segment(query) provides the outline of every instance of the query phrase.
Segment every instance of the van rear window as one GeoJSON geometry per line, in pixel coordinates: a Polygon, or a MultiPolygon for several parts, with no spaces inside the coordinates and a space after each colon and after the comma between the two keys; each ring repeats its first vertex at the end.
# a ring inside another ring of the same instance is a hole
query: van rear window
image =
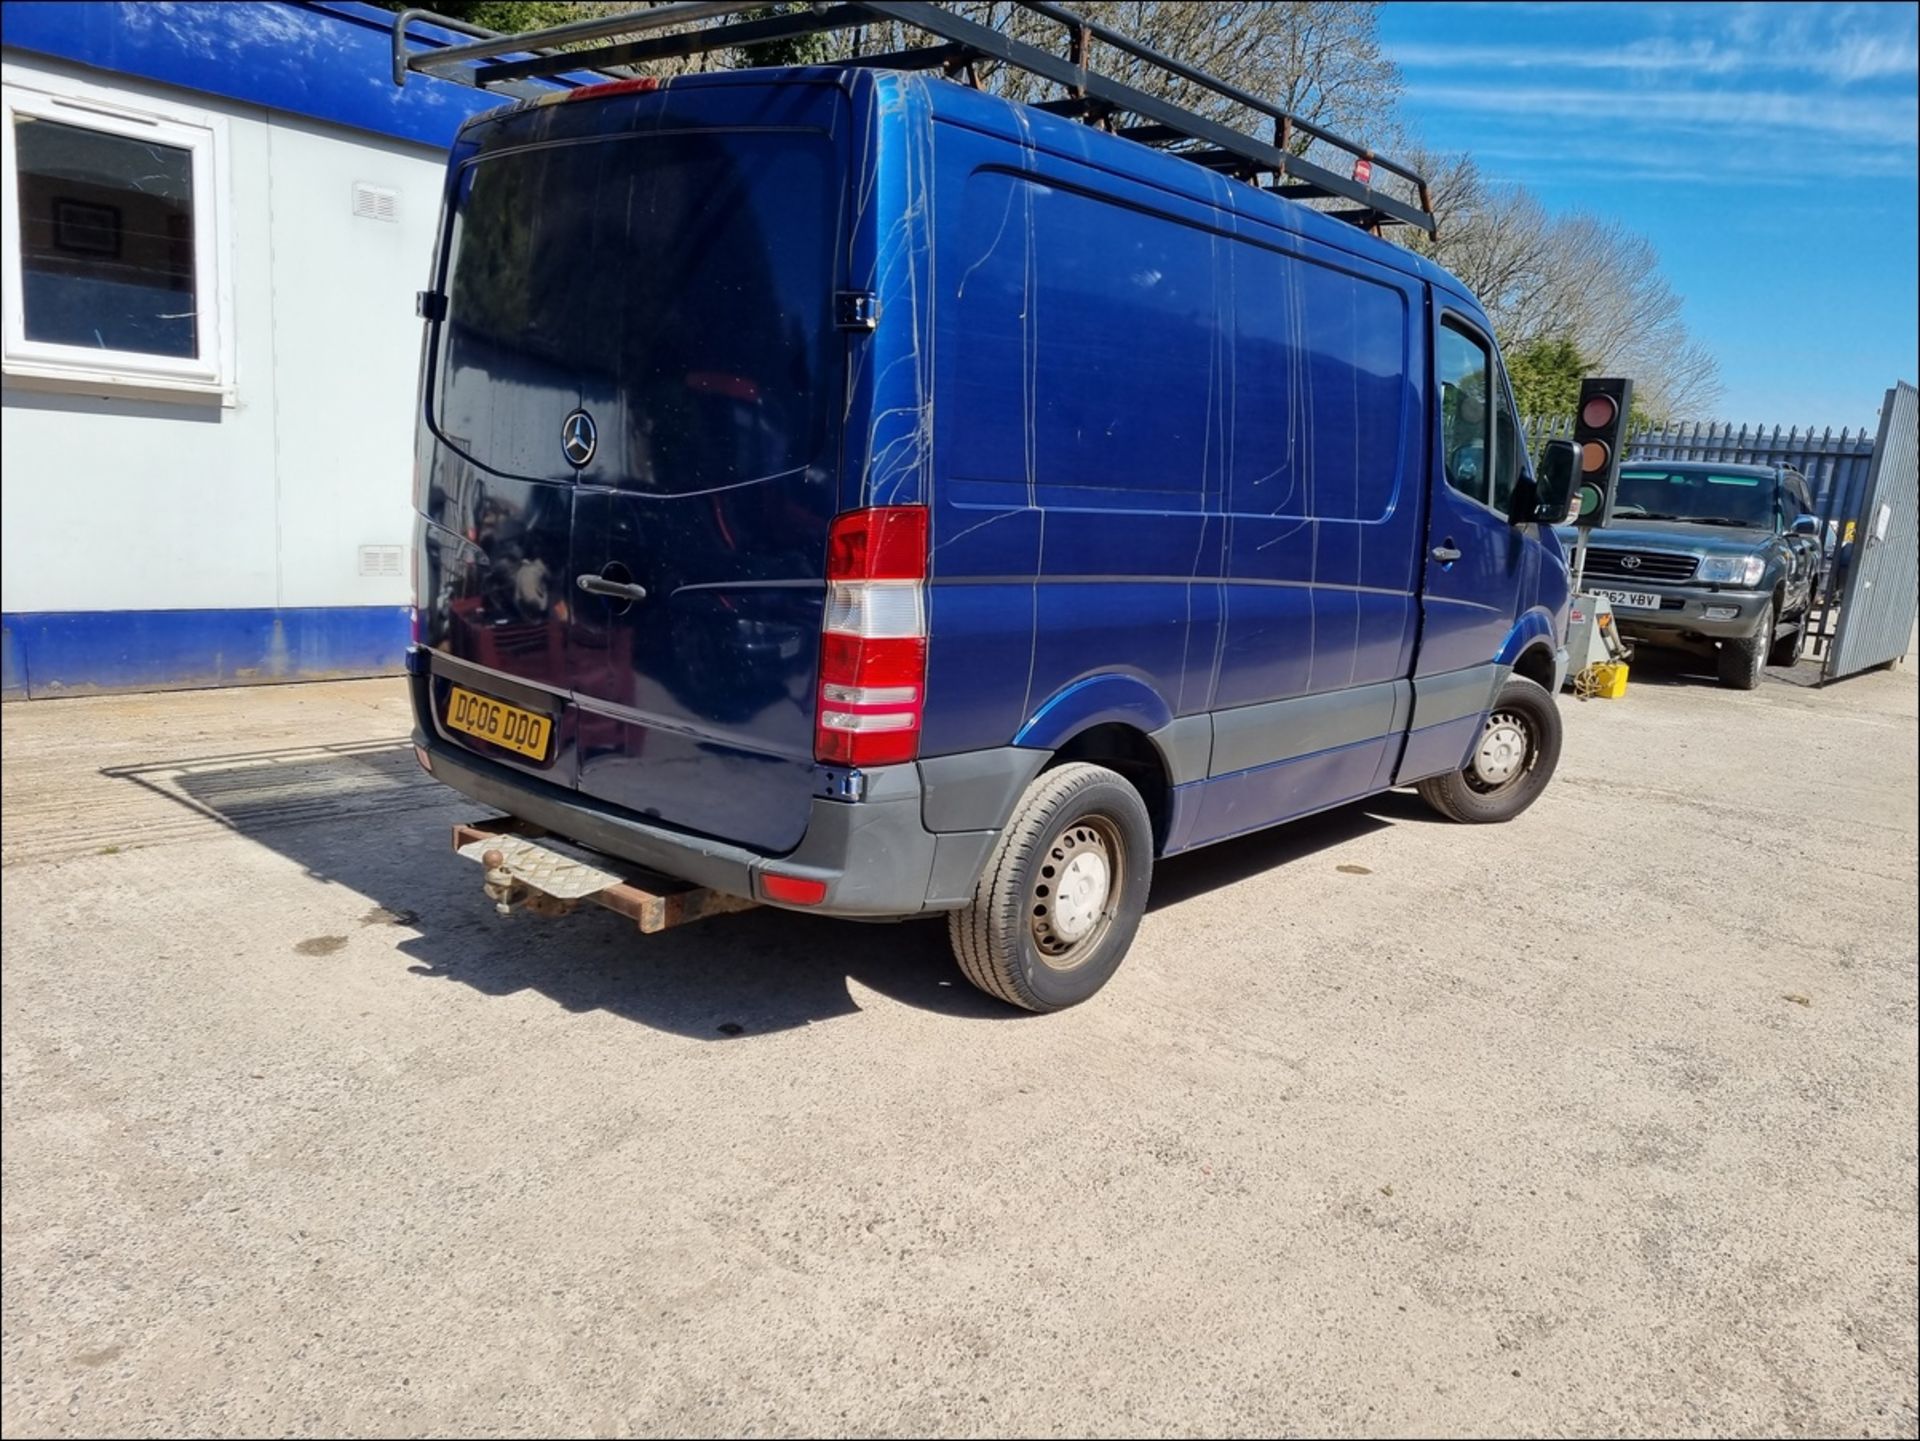
{"type": "Polygon", "coordinates": [[[489,469],[530,478],[570,479],[560,444],[561,423],[576,406],[590,412],[600,445],[583,479],[681,495],[799,470],[820,457],[836,392],[831,305],[839,197],[833,142],[821,132],[685,130],[534,146],[490,155],[464,168],[455,193],[436,413],[444,438],[489,469]]]}

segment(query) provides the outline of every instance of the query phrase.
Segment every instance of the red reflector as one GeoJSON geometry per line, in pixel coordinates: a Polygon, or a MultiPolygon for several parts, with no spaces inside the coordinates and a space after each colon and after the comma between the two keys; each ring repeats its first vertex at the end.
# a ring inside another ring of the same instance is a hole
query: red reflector
{"type": "Polygon", "coordinates": [[[430,773],[432,772],[432,762],[429,754],[422,746],[416,745],[413,748],[416,759],[421,768],[430,773]]]}
{"type": "Polygon", "coordinates": [[[621,93],[653,91],[662,83],[656,77],[634,77],[575,88],[566,94],[567,101],[602,97],[621,93]]]}
{"type": "Polygon", "coordinates": [[[831,582],[882,579],[924,579],[927,565],[927,509],[920,506],[870,508],[846,513],[835,519],[829,535],[827,577],[831,582]]]}
{"type": "Polygon", "coordinates": [[[1362,184],[1369,184],[1371,179],[1372,163],[1368,158],[1362,157],[1356,159],[1353,169],[1352,178],[1362,184]]]}
{"type": "Polygon", "coordinates": [[[761,875],[761,888],[767,899],[791,904],[804,905],[818,904],[825,899],[827,887],[823,880],[790,876],[763,871],[761,875]]]}

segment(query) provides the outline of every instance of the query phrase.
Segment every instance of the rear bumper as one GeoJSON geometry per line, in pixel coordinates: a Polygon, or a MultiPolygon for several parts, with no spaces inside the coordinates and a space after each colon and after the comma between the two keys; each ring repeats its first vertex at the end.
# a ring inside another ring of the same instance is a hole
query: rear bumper
{"type": "Polygon", "coordinates": [[[790,908],[845,917],[896,918],[965,905],[1014,802],[1047,758],[1044,752],[1011,747],[866,770],[862,800],[814,797],[805,836],[793,851],[779,857],[644,821],[623,809],[479,757],[416,727],[413,744],[428,757],[432,776],[468,798],[635,865],[725,893],[777,905],[764,891],[766,874],[818,880],[827,887],[821,903],[790,908]]]}
{"type": "MultiPolygon", "coordinates": [[[[1613,616],[1622,635],[1652,644],[1693,638],[1717,640],[1751,636],[1766,603],[1771,599],[1771,591],[1715,590],[1699,587],[1635,585],[1635,589],[1648,590],[1663,597],[1662,610],[1656,612],[1614,607],[1613,616]]],[[[1610,588],[1626,588],[1613,582],[1610,588]]]]}

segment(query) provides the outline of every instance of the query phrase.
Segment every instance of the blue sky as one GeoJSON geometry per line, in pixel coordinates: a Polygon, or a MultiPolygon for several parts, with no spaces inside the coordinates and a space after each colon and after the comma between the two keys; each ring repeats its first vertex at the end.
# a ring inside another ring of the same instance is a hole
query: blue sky
{"type": "Polygon", "coordinates": [[[1693,331],[1717,356],[1724,390],[1716,417],[1743,423],[1871,426],[1884,389],[1896,378],[1916,380],[1920,190],[1916,190],[1917,13],[1913,4],[1392,4],[1381,12],[1382,43],[1403,72],[1407,127],[1434,150],[1472,152],[1488,177],[1527,184],[1553,210],[1584,209],[1625,222],[1655,242],[1693,331]]]}

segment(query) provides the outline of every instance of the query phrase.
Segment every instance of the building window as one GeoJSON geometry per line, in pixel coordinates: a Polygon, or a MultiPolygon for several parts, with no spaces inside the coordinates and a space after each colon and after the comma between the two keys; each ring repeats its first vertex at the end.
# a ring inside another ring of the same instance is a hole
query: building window
{"type": "Polygon", "coordinates": [[[9,376],[190,393],[227,393],[231,384],[219,236],[218,148],[224,139],[219,118],[61,81],[61,94],[10,83],[4,89],[4,192],[5,367],[9,376]]]}

